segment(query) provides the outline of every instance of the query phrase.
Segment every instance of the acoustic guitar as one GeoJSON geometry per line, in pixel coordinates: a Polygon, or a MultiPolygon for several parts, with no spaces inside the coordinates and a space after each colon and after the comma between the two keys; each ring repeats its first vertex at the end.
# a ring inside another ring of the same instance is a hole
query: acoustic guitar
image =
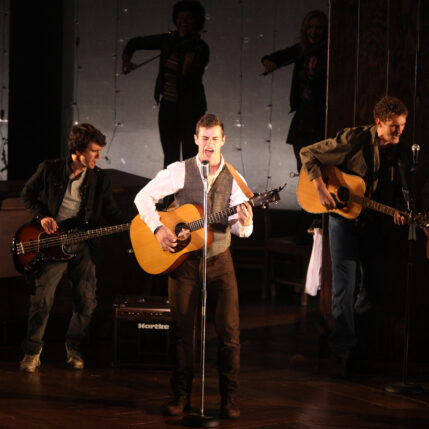
{"type": "Polygon", "coordinates": [[[12,242],[12,251],[14,263],[18,272],[27,273],[32,271],[39,267],[41,263],[48,261],[65,262],[73,258],[75,255],[66,251],[65,246],[78,243],[84,241],[129,230],[131,223],[88,230],[77,231],[71,232],[66,230],[66,224],[60,224],[58,230],[52,234],[47,234],[39,224],[33,223],[28,223],[20,227],[16,233],[12,242]]]}
{"type": "MultiPolygon", "coordinates": [[[[337,208],[332,210],[326,209],[321,203],[316,189],[314,185],[310,180],[306,171],[303,167],[300,173],[297,190],[297,197],[299,205],[306,211],[312,213],[336,213],[346,218],[351,219],[357,218],[363,209],[367,208],[387,215],[394,216],[395,212],[398,212],[408,220],[410,217],[409,213],[395,209],[384,204],[377,202],[365,197],[365,181],[359,176],[345,173],[334,166],[325,166],[322,170],[322,177],[326,185],[328,190],[336,202],[337,208]]],[[[417,214],[415,218],[416,225],[422,228],[429,228],[429,216],[425,214],[417,214]]]]}
{"type": "MultiPolygon", "coordinates": [[[[151,274],[158,274],[170,272],[179,266],[188,257],[189,253],[204,248],[204,228],[203,209],[200,205],[186,204],[176,209],[165,212],[159,212],[161,222],[178,236],[177,245],[174,252],[164,251],[156,237],[139,215],[134,218],[131,224],[130,233],[131,241],[134,253],[141,268],[151,274]]],[[[280,200],[279,192],[283,188],[277,188],[264,193],[256,195],[249,200],[251,207],[266,206],[270,203],[274,203],[280,200]]],[[[208,215],[208,225],[216,223],[236,213],[238,205],[216,213],[208,215]]],[[[213,233],[208,227],[208,246],[212,243],[213,233]]]]}

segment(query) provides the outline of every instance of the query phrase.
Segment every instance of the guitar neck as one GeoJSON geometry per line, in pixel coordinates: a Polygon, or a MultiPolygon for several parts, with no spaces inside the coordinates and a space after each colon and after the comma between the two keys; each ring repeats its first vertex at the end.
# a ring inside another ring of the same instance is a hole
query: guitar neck
{"type": "MultiPolygon", "coordinates": [[[[236,213],[237,211],[237,207],[239,206],[234,206],[214,214],[208,215],[207,221],[209,225],[220,221],[236,213]]],[[[195,221],[188,223],[188,226],[191,232],[195,231],[204,227],[204,219],[202,218],[195,221]]]]}
{"type": "Polygon", "coordinates": [[[350,197],[351,200],[360,204],[363,208],[367,208],[393,217],[397,211],[403,216],[407,216],[407,213],[397,210],[393,208],[384,204],[380,203],[365,197],[360,196],[355,194],[351,194],[350,197]]]}
{"type": "Polygon", "coordinates": [[[85,231],[81,231],[74,233],[66,234],[62,235],[62,244],[75,244],[79,242],[95,238],[113,234],[120,232],[130,230],[130,222],[125,224],[118,225],[112,226],[99,228],[85,231]]]}
{"type": "MultiPolygon", "coordinates": [[[[279,188],[268,191],[263,194],[258,194],[251,197],[248,201],[252,208],[260,206],[265,206],[271,203],[277,203],[280,199],[279,192],[284,188],[279,188]]],[[[216,213],[208,215],[207,220],[209,224],[217,223],[234,214],[237,213],[237,209],[238,205],[228,208],[216,213]]],[[[204,218],[199,219],[186,224],[191,232],[195,231],[204,227],[204,218]]]]}

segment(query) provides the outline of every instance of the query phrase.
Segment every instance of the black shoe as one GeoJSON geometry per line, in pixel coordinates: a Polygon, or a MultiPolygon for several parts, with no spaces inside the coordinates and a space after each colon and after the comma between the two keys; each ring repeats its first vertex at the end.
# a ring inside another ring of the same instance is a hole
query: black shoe
{"type": "Polygon", "coordinates": [[[344,379],[348,377],[348,358],[344,357],[335,356],[331,358],[330,365],[330,376],[333,378],[340,379],[344,379]]]}
{"type": "Polygon", "coordinates": [[[222,401],[220,413],[222,418],[227,419],[239,419],[241,414],[239,408],[233,399],[227,399],[229,400],[222,401]]]}
{"type": "Polygon", "coordinates": [[[181,396],[179,396],[168,403],[166,407],[166,414],[170,415],[171,416],[178,416],[190,410],[190,402],[189,398],[181,396]]]}

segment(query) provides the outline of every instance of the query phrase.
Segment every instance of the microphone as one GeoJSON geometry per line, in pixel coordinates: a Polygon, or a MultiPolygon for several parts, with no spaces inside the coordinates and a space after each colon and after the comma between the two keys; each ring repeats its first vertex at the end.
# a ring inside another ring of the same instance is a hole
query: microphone
{"type": "Polygon", "coordinates": [[[209,175],[209,161],[205,160],[206,161],[202,161],[202,175],[204,180],[207,180],[209,175]]]}
{"type": "Polygon", "coordinates": [[[420,149],[420,145],[416,144],[413,144],[411,150],[412,148],[413,160],[413,167],[415,168],[417,166],[419,154],[420,149]]]}

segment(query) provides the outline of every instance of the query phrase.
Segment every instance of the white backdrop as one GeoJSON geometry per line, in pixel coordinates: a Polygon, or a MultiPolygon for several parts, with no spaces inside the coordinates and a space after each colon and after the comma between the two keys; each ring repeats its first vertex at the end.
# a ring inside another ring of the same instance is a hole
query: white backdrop
{"type": "MultiPolygon", "coordinates": [[[[263,55],[298,42],[300,24],[305,14],[312,9],[321,9],[327,12],[328,0],[201,0],[207,12],[204,39],[210,47],[210,61],[204,77],[209,112],[218,115],[225,124],[227,142],[223,150],[224,156],[243,174],[253,191],[258,192],[287,183],[278,208],[298,209],[295,195],[297,178],[291,178],[289,174],[297,171],[292,148],[285,141],[292,115],[289,111],[289,96],[292,72],[292,66],[283,68],[268,77],[259,76],[263,70],[260,60],[263,55]]],[[[127,75],[121,75],[121,53],[126,42],[132,37],[163,33],[174,29],[171,19],[171,11],[175,1],[163,0],[75,0],[66,11],[65,28],[73,28],[75,41],[73,54],[74,61],[73,100],[69,100],[74,121],[91,122],[103,131],[109,143],[99,164],[103,168],[112,168],[151,178],[163,167],[163,156],[157,126],[158,108],[153,98],[154,87],[158,69],[158,59],[127,75]]],[[[158,51],[138,51],[132,60],[138,63],[157,55],[158,51]]]]}

